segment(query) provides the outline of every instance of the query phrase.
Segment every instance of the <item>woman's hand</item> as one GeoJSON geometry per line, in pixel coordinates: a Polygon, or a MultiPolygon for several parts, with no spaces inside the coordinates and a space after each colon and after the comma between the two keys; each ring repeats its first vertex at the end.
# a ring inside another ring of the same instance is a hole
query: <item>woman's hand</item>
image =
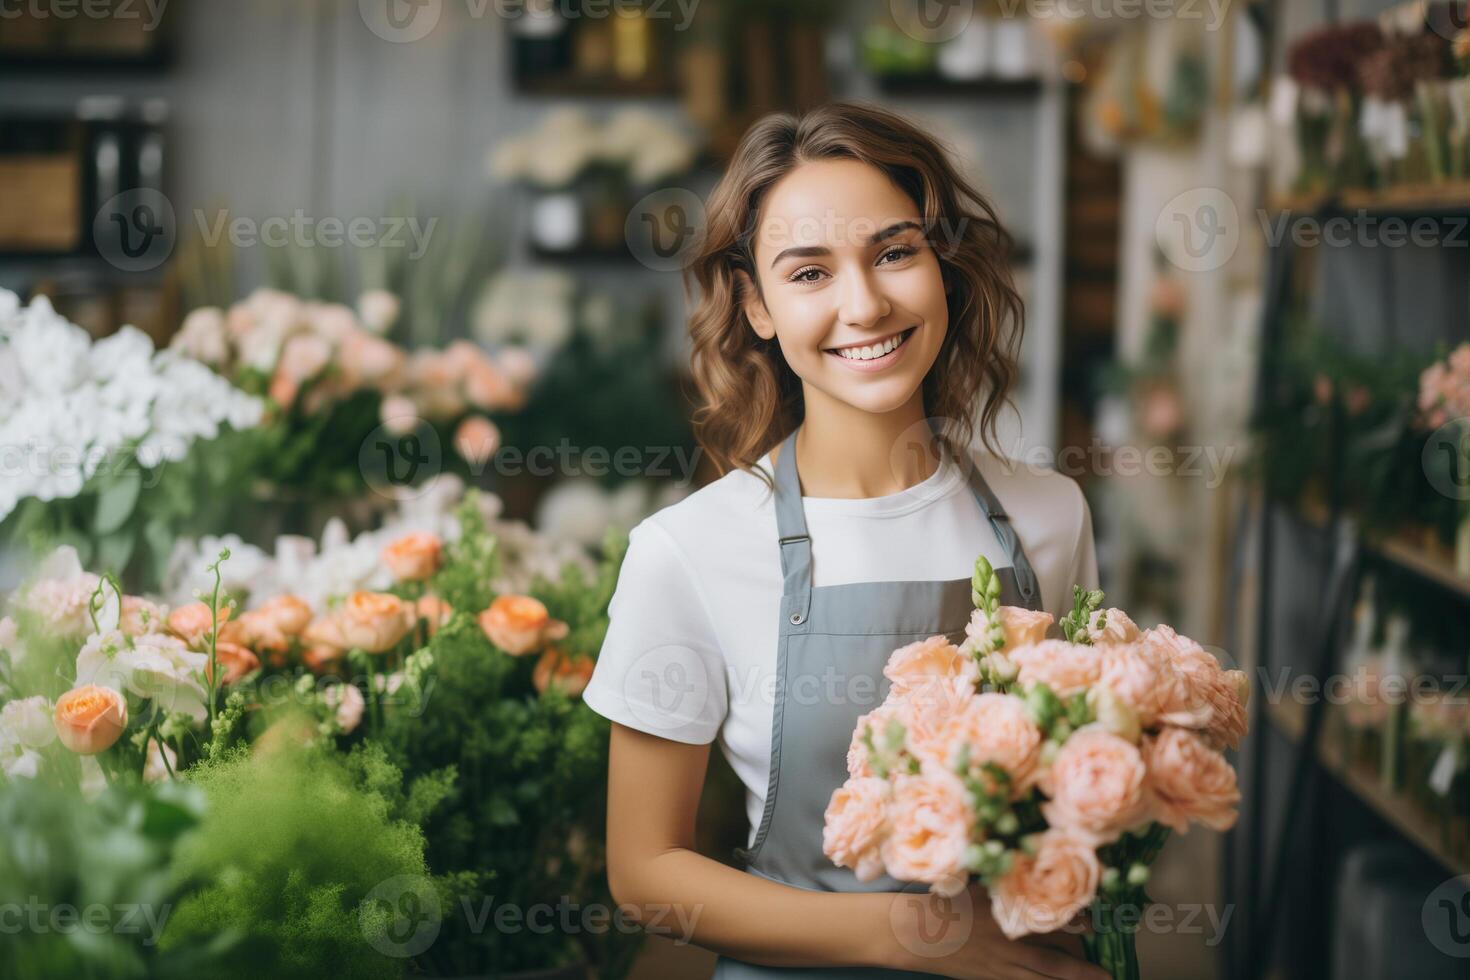
{"type": "Polygon", "coordinates": [[[891,967],[964,980],[1035,980],[1049,977],[1064,980],[1109,980],[1110,974],[1086,961],[1080,933],[1066,931],[1014,940],[1007,939],[991,914],[989,894],[978,882],[972,882],[966,891],[949,900],[927,893],[889,893],[873,896],[888,903],[893,942],[891,967]]]}

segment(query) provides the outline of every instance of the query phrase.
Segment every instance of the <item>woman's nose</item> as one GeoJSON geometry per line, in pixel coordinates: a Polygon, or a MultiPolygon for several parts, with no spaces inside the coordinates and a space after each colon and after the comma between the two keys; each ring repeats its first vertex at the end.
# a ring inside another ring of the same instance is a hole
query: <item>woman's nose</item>
{"type": "Polygon", "coordinates": [[[891,305],[866,272],[860,272],[847,277],[848,281],[843,292],[839,316],[844,324],[855,326],[870,326],[879,322],[891,312],[891,305]]]}

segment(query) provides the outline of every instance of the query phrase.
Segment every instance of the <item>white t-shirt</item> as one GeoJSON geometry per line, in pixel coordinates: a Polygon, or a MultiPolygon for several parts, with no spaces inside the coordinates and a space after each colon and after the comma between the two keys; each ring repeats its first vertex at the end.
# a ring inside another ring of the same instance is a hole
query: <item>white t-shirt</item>
{"type": "MultiPolygon", "coordinates": [[[[763,811],[769,775],[782,576],[773,493],[753,474],[736,469],[682,500],[650,516],[634,528],[610,608],[610,625],[584,700],[597,713],[619,724],[681,742],[703,744],[716,740],[745,787],[751,842],[763,811]]],[[[895,494],[873,498],[803,498],[816,586],[875,581],[948,580],[968,577],[980,553],[998,567],[1009,564],[960,467],[947,457],[929,479],[895,494]]],[[[1044,609],[1058,619],[1072,608],[1072,586],[1098,587],[1091,514],[1077,483],[1065,475],[977,452],[976,464],[1005,509],[1039,581],[1044,609]]],[[[773,467],[769,453],[759,465],[769,474],[773,467]]]]}

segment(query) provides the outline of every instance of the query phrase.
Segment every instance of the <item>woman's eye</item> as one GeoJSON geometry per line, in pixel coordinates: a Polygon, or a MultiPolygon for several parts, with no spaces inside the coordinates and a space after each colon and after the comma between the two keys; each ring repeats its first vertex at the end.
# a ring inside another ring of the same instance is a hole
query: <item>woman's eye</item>
{"type": "Polygon", "coordinates": [[[901,246],[889,250],[880,257],[880,264],[891,264],[913,255],[916,250],[908,246],[901,246]]]}
{"type": "Polygon", "coordinates": [[[817,267],[808,267],[797,271],[788,280],[794,282],[813,283],[818,281],[823,274],[823,270],[817,267]]]}

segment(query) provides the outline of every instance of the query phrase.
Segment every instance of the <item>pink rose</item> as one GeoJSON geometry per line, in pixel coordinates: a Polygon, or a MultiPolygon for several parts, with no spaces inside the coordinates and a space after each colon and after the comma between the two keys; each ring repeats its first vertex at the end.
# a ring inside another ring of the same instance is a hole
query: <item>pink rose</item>
{"type": "Polygon", "coordinates": [[[53,722],[59,739],[67,749],[80,755],[95,755],[111,747],[125,730],[128,718],[127,703],[122,694],[108,687],[93,685],[85,685],[66,692],[57,700],[53,713],[53,722]]]}
{"type": "Polygon", "coordinates": [[[960,711],[951,717],[946,725],[944,742],[947,747],[947,763],[954,763],[962,745],[969,746],[969,770],[978,774],[985,763],[999,765],[1011,778],[1011,797],[1018,798],[1028,790],[1036,774],[1042,740],[1041,732],[1031,720],[1021,698],[993,692],[978,694],[960,711]]]}
{"type": "Polygon", "coordinates": [[[907,645],[894,651],[884,669],[884,674],[891,682],[889,700],[903,703],[910,714],[916,716],[927,710],[937,710],[949,713],[968,701],[976,692],[979,676],[978,666],[972,657],[964,654],[943,636],[934,636],[907,645]]]}
{"type": "Polygon", "coordinates": [[[1034,683],[1045,683],[1058,697],[1065,698],[1084,690],[1098,681],[1103,663],[1103,656],[1101,648],[1059,640],[1043,640],[1008,652],[1017,670],[1017,679],[1023,685],[1034,683]]]}
{"type": "Polygon", "coordinates": [[[452,607],[440,597],[431,593],[420,597],[416,604],[416,610],[418,617],[426,623],[428,635],[433,637],[441,627],[448,623],[453,613],[452,607]]]}
{"type": "Polygon", "coordinates": [[[1042,779],[1042,789],[1051,799],[1041,807],[1050,826],[1071,829],[1100,845],[1113,841],[1124,831],[1147,819],[1146,768],[1137,746],[1100,728],[1086,727],[1077,731],[1065,742],[1042,779]]]}
{"type": "MultiPolygon", "coordinates": [[[[1043,641],[1049,628],[1054,621],[1050,614],[1021,607],[1001,606],[997,611],[1004,638],[1001,648],[1008,653],[1017,648],[1043,641]]],[[[990,616],[983,610],[976,608],[966,626],[966,646],[972,649],[987,641],[991,626],[990,616]]]]}
{"type": "Polygon", "coordinates": [[[1102,868],[1091,840],[1064,829],[1052,828],[1043,833],[1036,853],[1015,852],[1011,869],[990,888],[993,917],[1007,938],[1014,940],[1030,934],[1041,934],[1059,930],[1091,904],[1100,883],[1102,868]]]}
{"type": "Polygon", "coordinates": [[[393,344],[362,330],[355,329],[340,342],[339,359],[344,384],[350,389],[364,387],[389,388],[389,382],[402,366],[405,358],[402,350],[393,344]]]}
{"type": "Polygon", "coordinates": [[[1155,820],[1183,834],[1192,820],[1219,831],[1228,830],[1234,825],[1240,800],[1235,771],[1222,754],[1209,746],[1195,733],[1177,727],[1166,727],[1156,736],[1143,736],[1142,754],[1148,773],[1147,781],[1155,820]]]}
{"type": "MultiPolygon", "coordinates": [[[[209,606],[202,602],[194,602],[175,609],[167,616],[167,626],[171,631],[193,649],[200,649],[205,642],[213,624],[209,606]]],[[[217,611],[217,620],[221,626],[227,622],[231,613],[231,607],[223,604],[217,611]]]]}
{"type": "Polygon", "coordinates": [[[1096,611],[1090,617],[1088,630],[1090,640],[1095,644],[1132,643],[1140,639],[1141,632],[1134,621],[1121,609],[1110,608],[1096,611]],[[1100,620],[1103,625],[1099,626],[1100,620]]]}
{"type": "Polygon", "coordinates": [[[405,435],[414,431],[419,422],[417,405],[411,398],[401,395],[394,395],[383,399],[380,408],[380,421],[390,435],[405,435]]]}
{"type": "Polygon", "coordinates": [[[1160,626],[1144,632],[1143,643],[1166,652],[1182,683],[1173,691],[1178,697],[1166,706],[1159,720],[1165,723],[1203,730],[1220,744],[1236,748],[1248,730],[1249,720],[1246,708],[1249,692],[1249,678],[1243,671],[1222,669],[1217,659],[1193,640],[1179,634],[1168,626],[1160,626]]]}
{"type": "Polygon", "coordinates": [[[1109,690],[1133,710],[1143,728],[1152,727],[1161,721],[1189,725],[1201,725],[1208,722],[1212,714],[1198,705],[1185,677],[1178,671],[1166,652],[1158,647],[1140,643],[1117,643],[1103,645],[1103,667],[1096,686],[1109,690]]]}
{"type": "Polygon", "coordinates": [[[885,872],[880,847],[886,825],[886,801],[890,794],[889,784],[884,780],[869,777],[851,779],[834,791],[824,816],[823,852],[835,865],[852,869],[859,881],[870,881],[885,872]]]}
{"type": "Polygon", "coordinates": [[[136,637],[158,632],[165,627],[165,615],[163,609],[149,600],[135,596],[123,596],[118,629],[126,635],[136,637]]]}
{"type": "Polygon", "coordinates": [[[893,781],[892,800],[889,810],[890,834],[881,841],[880,856],[889,873],[900,880],[929,883],[933,892],[952,896],[964,888],[968,877],[963,862],[974,815],[966,801],[966,791],[956,776],[940,771],[915,775],[901,774],[893,781]]]}
{"type": "Polygon", "coordinates": [[[328,686],[323,693],[323,699],[328,708],[332,710],[334,721],[343,734],[350,734],[359,726],[365,709],[365,700],[361,691],[353,684],[344,682],[328,686]]]}
{"type": "Polygon", "coordinates": [[[372,289],[364,292],[358,299],[358,312],[365,328],[377,335],[384,335],[398,319],[402,305],[396,295],[384,289],[372,289]]]}
{"type": "Polygon", "coordinates": [[[332,353],[331,343],[321,335],[301,333],[291,337],[283,347],[278,365],[277,371],[298,384],[311,380],[321,373],[330,362],[332,353]]]}
{"type": "Polygon", "coordinates": [[[882,751],[889,723],[895,720],[904,723],[900,706],[886,702],[859,718],[854,730],[847,755],[847,767],[849,775],[854,778],[873,776],[868,750],[863,740],[870,736],[876,748],[882,751]]]}

